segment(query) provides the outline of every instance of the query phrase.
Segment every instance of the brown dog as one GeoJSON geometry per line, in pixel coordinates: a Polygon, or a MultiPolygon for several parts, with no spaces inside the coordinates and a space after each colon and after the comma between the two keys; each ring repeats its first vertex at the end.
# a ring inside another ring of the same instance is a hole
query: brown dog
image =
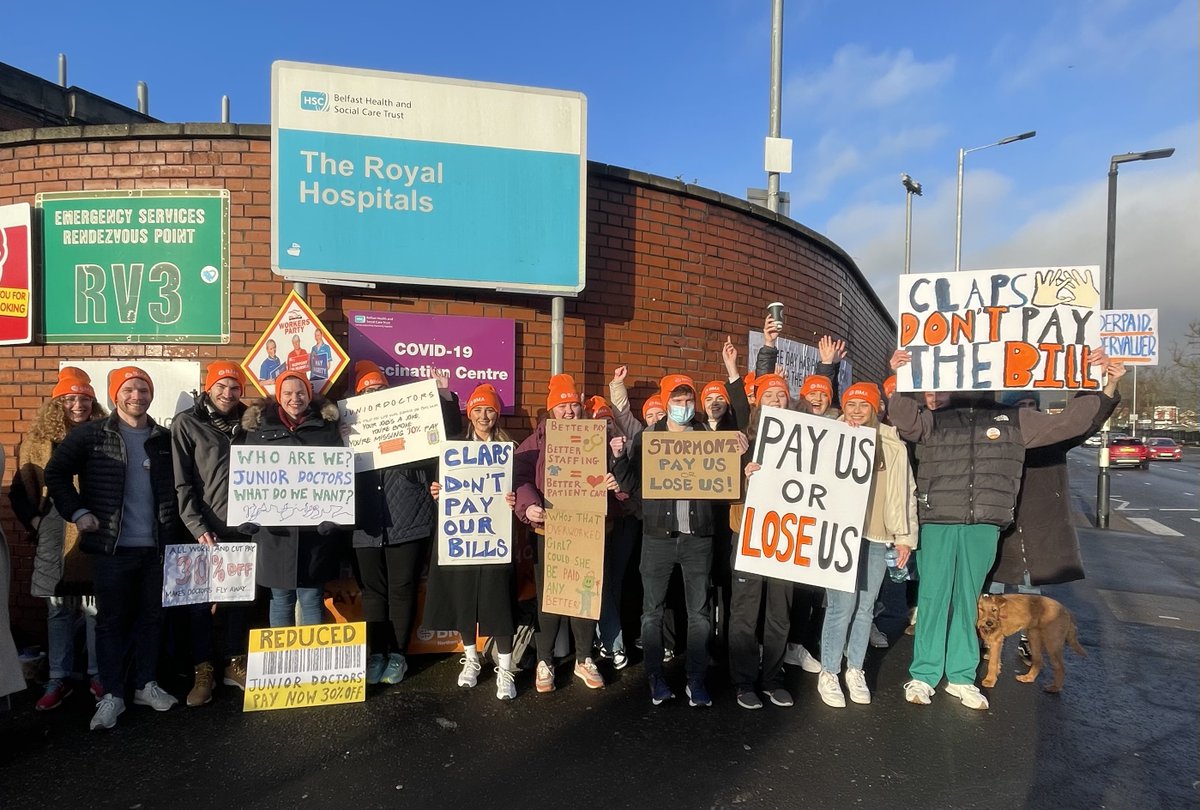
{"type": "Polygon", "coordinates": [[[1043,662],[1043,650],[1049,655],[1054,674],[1054,682],[1045,688],[1046,692],[1055,693],[1061,691],[1065,673],[1063,654],[1064,645],[1069,643],[1073,650],[1081,656],[1087,655],[1077,640],[1075,621],[1070,611],[1054,599],[1038,595],[1008,595],[1004,596],[985,594],[978,599],[976,630],[988,646],[988,671],[982,683],[983,687],[994,687],[999,673],[1001,654],[1004,638],[1024,630],[1028,637],[1032,663],[1026,674],[1016,676],[1017,680],[1027,683],[1035,682],[1043,662]]]}

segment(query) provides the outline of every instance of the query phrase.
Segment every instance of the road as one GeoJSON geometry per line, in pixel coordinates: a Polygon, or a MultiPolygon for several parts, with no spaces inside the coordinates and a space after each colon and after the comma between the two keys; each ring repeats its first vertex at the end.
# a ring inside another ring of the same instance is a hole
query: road
{"type": "MultiPolygon", "coordinates": [[[[17,697],[12,713],[0,716],[0,807],[188,808],[241,807],[375,808],[584,804],[599,807],[794,807],[800,805],[877,808],[1179,808],[1200,806],[1198,669],[1200,661],[1200,542],[1200,524],[1183,513],[1163,512],[1195,489],[1195,463],[1116,473],[1113,494],[1128,503],[1109,531],[1079,528],[1088,579],[1046,590],[1075,612],[1087,659],[1068,653],[1065,692],[1055,697],[1012,679],[1021,670],[1010,640],[988,712],[971,712],[940,690],[929,708],[910,706],[902,697],[912,637],[900,636],[890,649],[870,651],[866,668],[874,703],[832,710],[819,701],[813,675],[789,671],[796,707],[749,712],[736,707],[727,678],[715,669],[710,680],[716,702],[711,710],[690,709],[680,701],[652,708],[637,659],[602,691],[589,692],[561,666],[557,693],[538,695],[527,673],[518,678],[519,699],[505,704],[494,699],[490,673],[474,691],[455,688],[457,657],[415,659],[405,684],[371,691],[365,704],[246,714],[227,689],[209,706],[160,714],[132,706],[112,733],[87,732],[91,704],[80,694],[55,713],[36,714],[31,691],[17,697]],[[1126,511],[1158,521],[1182,536],[1120,531],[1126,511]]],[[[1076,452],[1073,489],[1083,514],[1093,509],[1095,478],[1087,478],[1089,459],[1076,452]]],[[[680,692],[682,673],[677,660],[667,674],[680,692]]],[[[181,696],[188,684],[176,681],[167,684],[181,696]]]]}
{"type": "MultiPolygon", "coordinates": [[[[1184,460],[1180,462],[1152,461],[1148,470],[1133,468],[1110,468],[1110,514],[1129,520],[1143,530],[1162,536],[1200,537],[1200,448],[1184,448],[1184,460]]],[[[1069,454],[1071,481],[1079,504],[1083,500],[1094,505],[1096,494],[1097,450],[1093,448],[1078,448],[1069,454]]]]}

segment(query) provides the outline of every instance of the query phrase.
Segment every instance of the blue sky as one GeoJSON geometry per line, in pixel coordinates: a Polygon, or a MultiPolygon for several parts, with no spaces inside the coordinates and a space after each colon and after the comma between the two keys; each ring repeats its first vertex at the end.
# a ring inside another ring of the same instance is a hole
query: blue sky
{"type": "MultiPolygon", "coordinates": [[[[956,152],[1035,128],[1037,138],[966,156],[963,268],[1103,263],[1107,161],[1112,154],[1175,146],[1173,159],[1121,167],[1117,236],[1117,307],[1159,307],[1168,339],[1197,314],[1194,290],[1199,251],[1197,3],[1193,0],[1091,0],[893,3],[792,0],[785,5],[783,134],[794,141],[793,171],[781,184],[792,196],[791,217],[831,238],[852,254],[887,305],[895,307],[895,276],[903,269],[904,193],[898,176],[905,171],[924,185],[926,195],[914,201],[913,270],[933,272],[953,269],[956,152]]],[[[221,94],[230,94],[235,122],[269,122],[269,63],[286,59],[583,91],[589,102],[589,158],[699,184],[734,195],[765,185],[761,144],[768,125],[769,0],[735,0],[484,3],[325,2],[253,3],[212,0],[196,7],[155,3],[83,4],[67,13],[60,5],[22,4],[6,12],[6,28],[30,35],[6,38],[0,60],[53,80],[59,50],[70,56],[69,82],[134,106],[136,81],[149,82],[152,115],[168,121],[217,121],[221,94]]]]}

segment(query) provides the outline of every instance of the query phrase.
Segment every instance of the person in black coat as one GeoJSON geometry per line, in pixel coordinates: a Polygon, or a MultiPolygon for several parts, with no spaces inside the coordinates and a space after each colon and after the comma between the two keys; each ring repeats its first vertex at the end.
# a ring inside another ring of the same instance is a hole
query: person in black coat
{"type": "MultiPolygon", "coordinates": [[[[339,575],[341,535],[333,524],[322,524],[320,528],[289,526],[264,527],[253,524],[243,524],[238,531],[249,535],[257,545],[257,584],[272,589],[269,617],[271,627],[292,626],[295,622],[295,605],[299,600],[302,624],[321,624],[324,618],[323,597],[325,584],[339,575]]],[[[275,379],[275,396],[247,409],[242,419],[246,445],[305,446],[342,446],[337,405],[323,398],[314,397],[311,385],[303,372],[285,371],[275,379]]]]}
{"type": "MultiPolygon", "coordinates": [[[[407,670],[406,655],[415,617],[418,586],[436,524],[436,507],[429,489],[436,476],[436,461],[429,460],[356,473],[356,528],[353,534],[356,575],[361,591],[368,638],[367,684],[402,682],[407,670]]],[[[458,435],[463,430],[457,397],[448,389],[448,376],[437,376],[445,434],[458,435]]],[[[388,388],[388,381],[375,363],[360,360],[355,367],[355,394],[368,394],[388,388]]]]}

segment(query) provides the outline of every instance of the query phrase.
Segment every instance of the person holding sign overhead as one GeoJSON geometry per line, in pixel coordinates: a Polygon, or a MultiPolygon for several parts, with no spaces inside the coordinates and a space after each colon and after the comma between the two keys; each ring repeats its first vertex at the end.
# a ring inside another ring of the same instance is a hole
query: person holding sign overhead
{"type": "MultiPolygon", "coordinates": [[[[460,687],[473,688],[483,667],[477,645],[477,633],[494,639],[500,663],[496,670],[496,697],[504,701],[516,698],[513,640],[516,629],[515,607],[516,603],[515,573],[514,564],[440,565],[436,557],[430,569],[423,621],[423,626],[432,630],[458,630],[464,647],[463,668],[457,681],[460,687]]],[[[469,423],[462,438],[468,441],[487,442],[514,442],[498,422],[502,402],[494,386],[485,383],[477,387],[468,399],[466,409],[469,423]]],[[[432,497],[438,501],[441,491],[441,482],[435,481],[429,486],[432,497]]],[[[516,504],[515,492],[504,495],[510,507],[516,504]]]]}
{"type": "Polygon", "coordinates": [[[870,704],[871,695],[866,683],[863,665],[870,636],[875,602],[887,567],[884,555],[888,547],[894,545],[898,553],[897,567],[903,569],[917,543],[917,522],[914,478],[908,459],[907,448],[894,427],[879,422],[881,399],[878,387],[868,382],[857,382],[842,394],[842,422],[866,430],[878,430],[879,438],[863,530],[862,549],[859,554],[859,589],[856,593],[826,589],[827,604],[821,642],[821,671],[818,681],[818,692],[824,702],[831,707],[846,707],[845,697],[838,682],[844,652],[847,665],[845,680],[851,701],[860,704],[870,704]]]}
{"type": "MultiPolygon", "coordinates": [[[[436,508],[429,489],[436,476],[436,461],[428,460],[358,472],[355,477],[357,523],[352,538],[356,562],[355,570],[362,593],[364,618],[367,624],[368,639],[367,684],[400,684],[407,671],[407,650],[414,623],[418,584],[436,526],[436,508]]],[[[388,381],[376,364],[362,359],[355,364],[355,395],[368,394],[388,388],[388,381]]],[[[457,397],[449,389],[447,376],[436,377],[444,426],[447,434],[463,430],[457,397]]]]}
{"type": "MultiPolygon", "coordinates": [[[[237,529],[257,542],[257,584],[271,589],[269,619],[271,628],[295,625],[295,606],[299,601],[302,625],[321,624],[324,618],[323,599],[324,585],[338,575],[340,553],[337,526],[327,523],[315,529],[309,527],[241,525],[237,529]]],[[[268,397],[258,404],[248,408],[242,418],[246,444],[287,446],[342,446],[337,405],[323,398],[315,397],[305,372],[288,369],[276,377],[274,398],[268,397]]]]}
{"type": "MultiPolygon", "coordinates": [[[[889,399],[888,412],[901,437],[916,444],[921,581],[913,658],[904,692],[907,702],[928,706],[943,675],[947,681],[946,691],[971,709],[986,710],[990,704],[974,684],[979,660],[979,645],[975,628],[977,599],[994,560],[1000,531],[1012,523],[1027,449],[1045,447],[1084,433],[1110,398],[1105,393],[1070,399],[1062,413],[1051,415],[1032,409],[1009,408],[995,403],[990,393],[964,392],[953,393],[947,405],[936,410],[920,410],[916,401],[898,392],[889,399]]],[[[889,361],[894,371],[912,361],[912,353],[899,348],[889,361]]],[[[1090,355],[1090,365],[1107,365],[1109,359],[1101,350],[1090,355]]]]}

